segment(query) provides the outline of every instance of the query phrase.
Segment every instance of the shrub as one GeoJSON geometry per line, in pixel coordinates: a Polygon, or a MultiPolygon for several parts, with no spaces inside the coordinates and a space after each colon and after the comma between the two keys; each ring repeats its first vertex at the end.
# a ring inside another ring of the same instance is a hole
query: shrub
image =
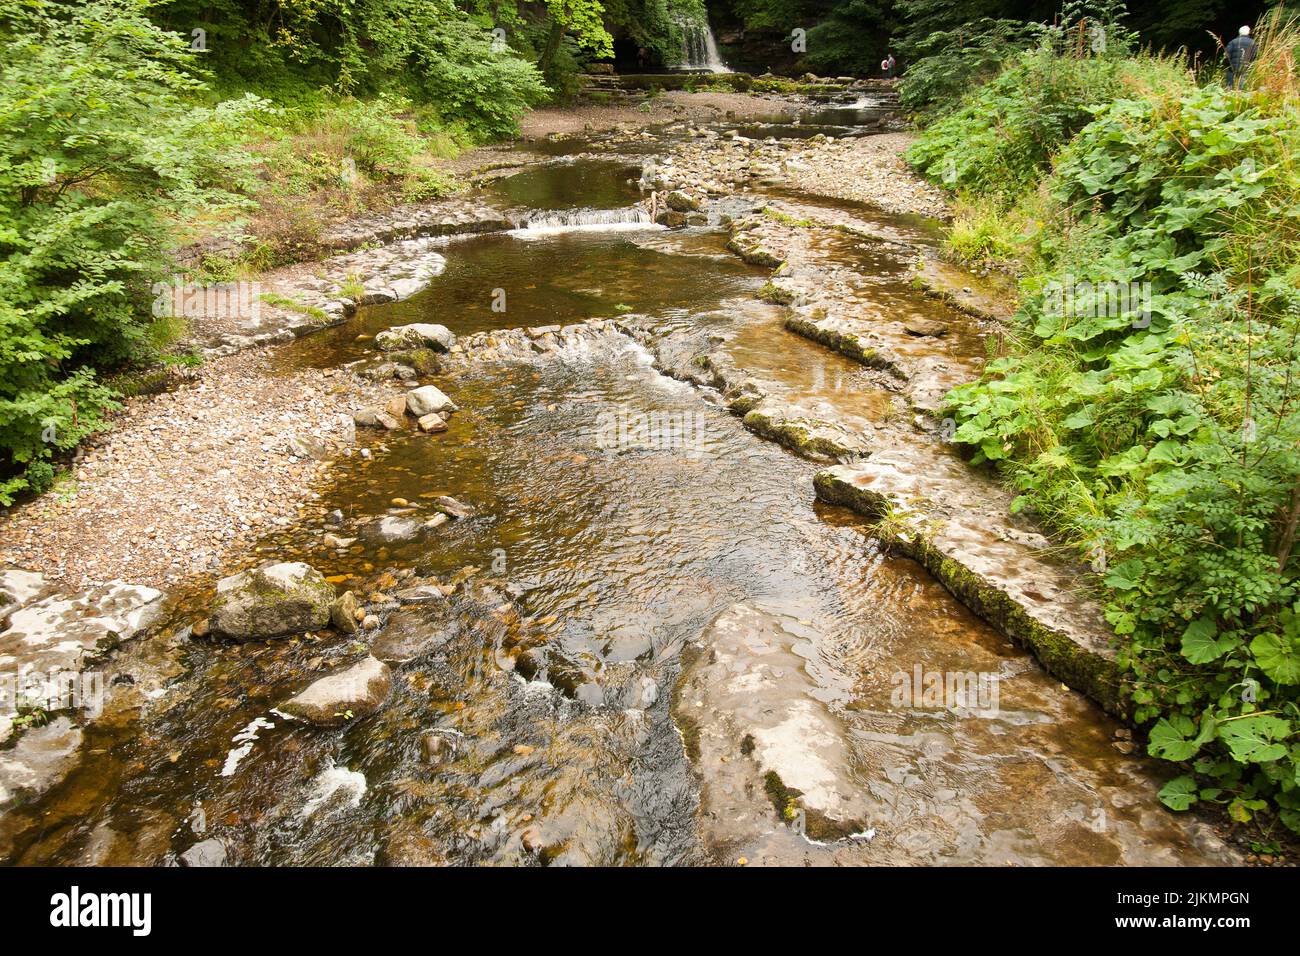
{"type": "Polygon", "coordinates": [[[210,109],[196,108],[190,99],[203,85],[190,72],[190,53],[185,42],[154,27],[132,0],[94,0],[77,6],[42,2],[0,8],[0,257],[0,503],[25,489],[40,490],[52,479],[51,459],[100,427],[114,395],[97,380],[96,369],[119,364],[149,351],[151,283],[165,271],[164,247],[174,221],[201,223],[228,216],[241,205],[227,188],[244,183],[251,159],[230,147],[240,117],[263,107],[255,98],[210,109]]]}
{"type": "Polygon", "coordinates": [[[1182,86],[1156,98],[1119,99],[1103,108],[1059,154],[1049,185],[1057,212],[1036,242],[1037,274],[1029,284],[1011,354],[989,364],[981,381],[958,389],[950,397],[957,439],[975,449],[975,462],[996,461],[1022,493],[1016,505],[1033,507],[1075,542],[1103,576],[1109,620],[1120,637],[1138,722],[1148,723],[1151,754],[1186,764],[1187,772],[1161,790],[1162,800],[1180,810],[1200,800],[1220,804],[1239,822],[1265,811],[1300,831],[1300,568],[1294,555],[1300,512],[1300,206],[1300,117],[1293,100],[1182,86]],[[1111,308],[1101,291],[1132,284],[1147,290],[1111,308]],[[1072,290],[1072,304],[1062,308],[1061,290],[1072,290]]]}

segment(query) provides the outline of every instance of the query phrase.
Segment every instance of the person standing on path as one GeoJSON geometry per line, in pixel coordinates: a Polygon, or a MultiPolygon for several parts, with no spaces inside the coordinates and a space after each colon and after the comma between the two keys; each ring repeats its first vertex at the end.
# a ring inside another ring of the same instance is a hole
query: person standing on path
{"type": "Polygon", "coordinates": [[[1239,35],[1227,44],[1226,51],[1228,59],[1227,82],[1227,88],[1235,90],[1243,88],[1245,75],[1253,58],[1255,42],[1250,35],[1251,30],[1249,26],[1242,26],[1239,31],[1239,35]]]}

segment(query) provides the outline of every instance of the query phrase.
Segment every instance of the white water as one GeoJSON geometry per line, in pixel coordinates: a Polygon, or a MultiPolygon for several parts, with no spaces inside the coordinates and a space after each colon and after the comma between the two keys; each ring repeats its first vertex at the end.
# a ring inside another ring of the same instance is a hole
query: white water
{"type": "Polygon", "coordinates": [[[534,214],[523,221],[518,229],[512,230],[510,234],[519,238],[537,238],[572,231],[620,231],[662,228],[652,221],[648,212],[642,206],[634,206],[609,209],[596,209],[582,208],[551,211],[534,214]]]}
{"type": "Polygon", "coordinates": [[[728,73],[733,72],[722,59],[710,25],[706,19],[702,21],[683,20],[678,23],[683,35],[683,61],[676,65],[676,69],[703,71],[714,73],[728,73]]]}

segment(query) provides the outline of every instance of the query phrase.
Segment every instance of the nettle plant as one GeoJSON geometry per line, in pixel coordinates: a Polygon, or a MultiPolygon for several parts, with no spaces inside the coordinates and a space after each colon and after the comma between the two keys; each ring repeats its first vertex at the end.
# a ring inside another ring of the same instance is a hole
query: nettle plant
{"type": "Polygon", "coordinates": [[[1137,722],[1149,724],[1149,753],[1185,765],[1186,771],[1161,789],[1161,800],[1178,810],[1202,801],[1223,804],[1235,821],[1276,819],[1300,832],[1300,570],[1295,553],[1300,514],[1300,289],[1300,173],[1295,166],[1300,120],[1293,105],[1212,87],[1165,99],[1119,100],[1105,107],[1061,153],[1049,184],[1058,213],[1037,241],[1043,271],[1025,297],[1011,354],[990,362],[982,379],[950,395],[956,440],[973,446],[976,462],[995,461],[1021,491],[1016,507],[1031,507],[1100,562],[1109,620],[1120,637],[1137,722]],[[1131,303],[1115,308],[1097,290],[1134,283],[1150,287],[1139,313],[1131,303]],[[1063,310],[1047,289],[1082,279],[1089,291],[1063,310]]]}

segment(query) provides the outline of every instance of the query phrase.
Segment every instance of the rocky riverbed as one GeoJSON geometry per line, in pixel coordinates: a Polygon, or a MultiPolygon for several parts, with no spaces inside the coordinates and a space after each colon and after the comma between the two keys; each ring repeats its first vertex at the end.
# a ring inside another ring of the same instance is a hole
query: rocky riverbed
{"type": "Polygon", "coordinates": [[[1003,492],[950,454],[936,413],[944,390],[977,374],[997,325],[962,275],[932,268],[939,197],[900,167],[900,135],[802,136],[793,120],[743,131],[724,121],[608,130],[557,156],[543,148],[467,201],[355,224],[356,235],[387,236],[381,249],[344,241],[333,260],[276,275],[277,288],[301,298],[258,331],[211,325],[208,362],[168,393],[130,402],[117,429],[77,460],[73,485],[6,516],[0,593],[0,661],[93,675],[108,691],[101,714],[72,708],[3,727],[0,858],[26,863],[331,864],[801,863],[1162,864],[1236,861],[1237,853],[1201,820],[1168,814],[1153,797],[1161,768],[1138,757],[1134,733],[1084,696],[1123,716],[1083,578],[1030,523],[1007,515],[1003,492]],[[935,670],[976,680],[950,701],[898,701],[898,679],[935,670]],[[877,203],[844,192],[836,168],[858,169],[877,203]],[[917,289],[924,284],[969,300],[965,312],[917,289]]]}

